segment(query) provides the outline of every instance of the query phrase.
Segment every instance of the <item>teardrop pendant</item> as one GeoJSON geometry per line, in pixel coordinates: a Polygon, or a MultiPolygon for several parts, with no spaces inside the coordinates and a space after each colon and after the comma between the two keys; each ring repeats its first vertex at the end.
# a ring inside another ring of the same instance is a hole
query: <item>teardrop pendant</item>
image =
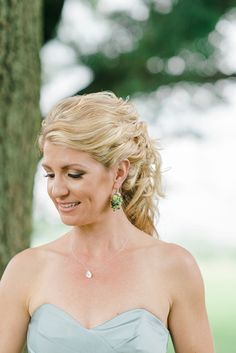
{"type": "Polygon", "coordinates": [[[91,279],[93,276],[92,272],[89,270],[87,270],[85,274],[85,276],[89,279],[91,279]]]}

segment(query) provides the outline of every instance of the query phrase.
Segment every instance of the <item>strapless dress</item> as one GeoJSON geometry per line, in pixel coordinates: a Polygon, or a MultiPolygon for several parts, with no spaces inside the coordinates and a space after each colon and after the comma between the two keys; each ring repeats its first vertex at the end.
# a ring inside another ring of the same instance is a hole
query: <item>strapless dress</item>
{"type": "Polygon", "coordinates": [[[142,308],[132,309],[121,313],[109,320],[92,328],[88,329],[82,326],[77,319],[74,318],[62,309],[53,304],[45,303],[38,307],[33,313],[28,326],[27,337],[27,343],[28,353],[166,353],[169,335],[169,331],[161,320],[156,316],[147,310],[142,308]]]}

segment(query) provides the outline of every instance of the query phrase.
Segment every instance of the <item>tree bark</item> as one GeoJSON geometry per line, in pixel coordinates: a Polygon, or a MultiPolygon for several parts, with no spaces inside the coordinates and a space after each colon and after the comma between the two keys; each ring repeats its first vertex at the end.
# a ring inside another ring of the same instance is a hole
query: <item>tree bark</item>
{"type": "Polygon", "coordinates": [[[42,30],[41,16],[42,8],[42,0],[0,0],[0,278],[10,258],[23,249],[29,247],[32,227],[32,199],[34,178],[37,161],[39,157],[36,145],[36,138],[40,125],[39,97],[40,91],[40,68],[39,51],[41,46],[42,30]]]}

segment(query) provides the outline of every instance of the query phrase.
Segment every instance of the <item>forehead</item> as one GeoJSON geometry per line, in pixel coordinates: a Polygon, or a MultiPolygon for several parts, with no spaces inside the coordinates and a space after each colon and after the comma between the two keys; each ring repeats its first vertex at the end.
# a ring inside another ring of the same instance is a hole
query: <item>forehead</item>
{"type": "Polygon", "coordinates": [[[46,140],[43,151],[43,156],[42,165],[52,167],[60,167],[68,165],[77,164],[83,167],[89,167],[102,166],[102,164],[93,159],[88,153],[64,146],[51,143],[46,140]]]}

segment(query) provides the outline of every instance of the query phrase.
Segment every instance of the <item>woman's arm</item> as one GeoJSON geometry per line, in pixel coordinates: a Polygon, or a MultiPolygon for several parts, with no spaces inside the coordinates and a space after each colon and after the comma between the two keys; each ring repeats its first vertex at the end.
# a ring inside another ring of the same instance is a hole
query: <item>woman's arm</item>
{"type": "Polygon", "coordinates": [[[28,324],[30,317],[28,310],[28,299],[30,294],[32,278],[31,274],[32,270],[32,258],[31,249],[27,249],[14,256],[8,264],[0,281],[0,353],[21,353],[25,343],[28,324]]]}
{"type": "Polygon", "coordinates": [[[213,340],[208,320],[205,303],[204,285],[200,271],[196,262],[190,253],[186,250],[179,246],[175,246],[172,255],[174,270],[171,276],[172,299],[171,308],[168,319],[168,323],[172,338],[173,343],[176,353],[215,353],[213,340]]]}

